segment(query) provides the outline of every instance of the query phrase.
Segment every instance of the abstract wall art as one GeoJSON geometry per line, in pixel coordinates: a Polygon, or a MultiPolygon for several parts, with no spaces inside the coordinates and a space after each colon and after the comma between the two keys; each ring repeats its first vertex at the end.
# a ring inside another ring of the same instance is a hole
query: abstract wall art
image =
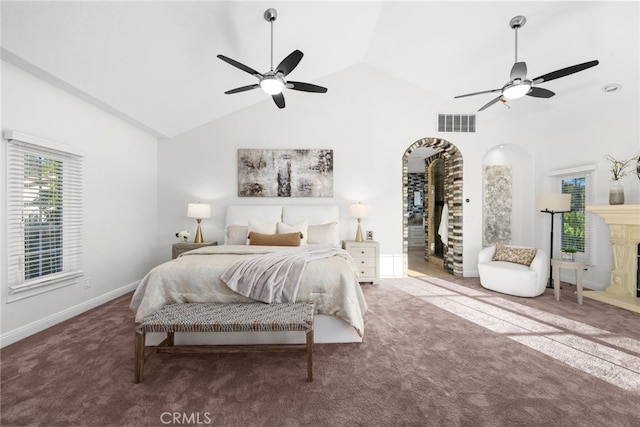
{"type": "Polygon", "coordinates": [[[238,197],[333,197],[333,149],[238,149],[238,197]]]}

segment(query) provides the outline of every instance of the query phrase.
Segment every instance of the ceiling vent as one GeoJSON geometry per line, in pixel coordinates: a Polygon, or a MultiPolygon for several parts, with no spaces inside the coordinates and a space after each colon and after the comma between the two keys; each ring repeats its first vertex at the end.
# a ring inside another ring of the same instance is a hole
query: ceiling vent
{"type": "Polygon", "coordinates": [[[438,119],[437,132],[476,132],[476,115],[474,114],[469,115],[455,114],[439,114],[438,119]]]}

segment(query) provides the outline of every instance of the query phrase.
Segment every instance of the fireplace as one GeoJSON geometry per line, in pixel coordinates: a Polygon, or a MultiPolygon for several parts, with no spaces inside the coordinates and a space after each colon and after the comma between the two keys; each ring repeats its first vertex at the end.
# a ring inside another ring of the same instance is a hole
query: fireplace
{"type": "Polygon", "coordinates": [[[610,236],[613,252],[613,260],[610,283],[605,291],[584,291],[584,296],[611,304],[640,313],[640,205],[605,205],[603,206],[588,206],[587,210],[595,213],[602,217],[609,226],[610,236]]]}

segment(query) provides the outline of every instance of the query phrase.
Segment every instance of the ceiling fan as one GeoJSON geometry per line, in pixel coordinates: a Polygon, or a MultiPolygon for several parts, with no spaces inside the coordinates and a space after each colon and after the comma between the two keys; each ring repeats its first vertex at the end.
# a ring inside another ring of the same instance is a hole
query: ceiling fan
{"type": "Polygon", "coordinates": [[[261,73],[241,63],[223,55],[217,55],[217,57],[231,65],[258,78],[258,83],[240,87],[226,91],[225,94],[232,94],[251,90],[259,87],[263,89],[267,94],[271,95],[276,105],[281,109],[285,107],[285,100],[282,92],[284,88],[307,92],[322,93],[327,93],[327,88],[308,83],[286,80],[285,78],[299,63],[304,54],[299,50],[295,50],[290,54],[275,68],[273,65],[273,23],[277,17],[277,12],[274,8],[270,8],[265,11],[264,16],[265,20],[271,23],[271,67],[269,71],[261,73]]]}
{"type": "Polygon", "coordinates": [[[534,86],[541,83],[570,75],[590,68],[599,64],[599,60],[595,60],[560,69],[540,76],[530,80],[526,78],[527,70],[526,62],[518,62],[518,29],[524,26],[527,19],[523,16],[516,16],[510,20],[510,27],[515,30],[515,61],[510,73],[510,81],[500,88],[477,92],[456,96],[453,98],[459,98],[483,94],[500,92],[500,95],[496,97],[480,108],[478,111],[482,111],[499,101],[503,102],[506,105],[507,100],[517,99],[525,95],[540,98],[550,98],[556,94],[550,90],[534,86]]]}

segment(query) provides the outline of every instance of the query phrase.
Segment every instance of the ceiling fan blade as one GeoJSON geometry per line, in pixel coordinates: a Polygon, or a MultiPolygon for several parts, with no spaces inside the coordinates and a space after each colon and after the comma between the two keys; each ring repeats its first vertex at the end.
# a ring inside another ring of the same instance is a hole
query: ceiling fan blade
{"type": "Polygon", "coordinates": [[[527,71],[527,67],[525,62],[516,62],[513,66],[510,73],[510,80],[520,79],[523,80],[526,78],[527,71]]]}
{"type": "Polygon", "coordinates": [[[249,85],[229,90],[224,92],[226,94],[233,94],[254,89],[259,87],[259,84],[251,84],[253,85],[249,85]]]}
{"type": "Polygon", "coordinates": [[[275,71],[283,74],[283,76],[287,76],[299,63],[303,56],[302,52],[298,50],[295,50],[290,54],[276,67],[275,71]]]}
{"type": "Polygon", "coordinates": [[[285,101],[284,97],[282,93],[280,93],[272,95],[272,97],[277,106],[281,109],[285,107],[285,101]]]}
{"type": "Polygon", "coordinates": [[[478,110],[479,112],[484,110],[497,102],[502,98],[502,95],[499,96],[493,99],[489,102],[483,106],[478,110]]]}
{"type": "Polygon", "coordinates": [[[599,64],[599,60],[594,60],[584,63],[575,65],[554,71],[543,75],[533,79],[533,83],[537,84],[559,78],[588,69],[599,64]]]}
{"type": "Polygon", "coordinates": [[[541,98],[550,98],[554,96],[555,94],[554,92],[543,88],[536,87],[532,87],[531,90],[525,95],[529,96],[541,98]]]}
{"type": "Polygon", "coordinates": [[[462,95],[455,96],[454,99],[465,97],[478,95],[487,93],[491,93],[498,92],[502,90],[501,88],[497,89],[487,90],[471,93],[462,95]]]}
{"type": "Polygon", "coordinates": [[[222,60],[235,67],[239,69],[255,76],[259,78],[263,78],[263,75],[257,71],[241,63],[223,55],[220,54],[216,56],[222,60]]]}
{"type": "Polygon", "coordinates": [[[286,88],[290,89],[307,92],[322,93],[327,93],[327,88],[320,86],[308,83],[293,81],[287,81],[286,88]]]}

